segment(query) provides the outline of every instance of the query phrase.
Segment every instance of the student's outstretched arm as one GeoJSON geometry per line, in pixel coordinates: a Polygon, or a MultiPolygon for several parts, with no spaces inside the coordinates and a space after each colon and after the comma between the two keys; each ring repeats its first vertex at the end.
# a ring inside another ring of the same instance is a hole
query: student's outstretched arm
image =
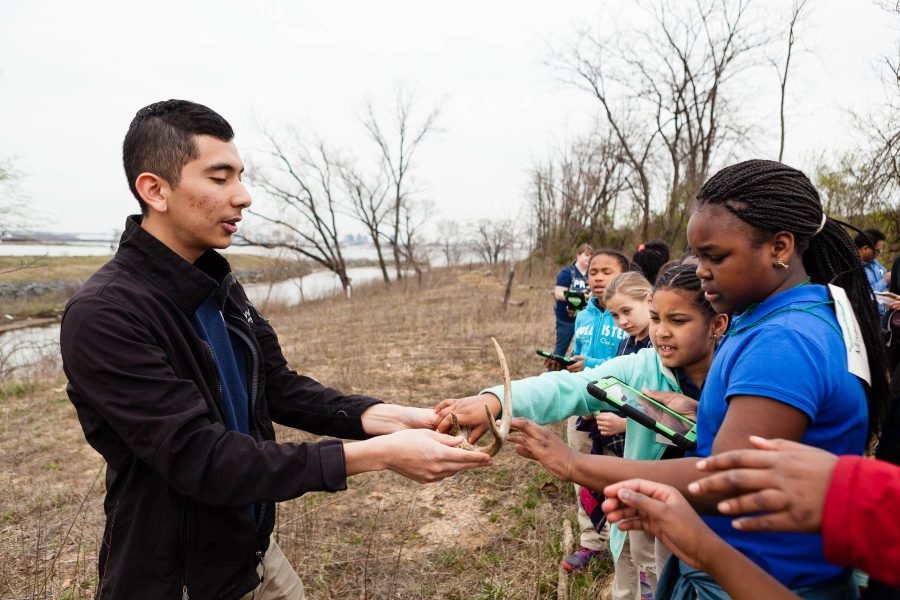
{"type": "Polygon", "coordinates": [[[761,598],[776,600],[796,600],[798,597],[750,560],[715,534],[700,518],[687,501],[677,490],[670,486],[640,479],[633,479],[606,487],[603,492],[607,497],[602,506],[611,524],[618,522],[619,530],[645,530],[659,538],[676,556],[687,564],[710,575],[733,600],[754,600],[761,598]]]}
{"type": "Polygon", "coordinates": [[[700,493],[724,494],[732,498],[719,503],[721,512],[732,516],[762,512],[766,514],[739,518],[734,521],[736,528],[751,531],[792,531],[804,533],[822,533],[825,557],[832,564],[857,567],[888,585],[900,586],[900,523],[895,508],[900,502],[900,467],[881,461],[855,456],[838,457],[825,451],[785,440],[770,440],[754,437],[750,441],[757,450],[734,451],[711,457],[697,465],[702,471],[715,473],[692,484],[691,488],[700,493]]]}
{"type": "MultiPolygon", "coordinates": [[[[718,514],[717,504],[726,497],[720,494],[695,494],[687,486],[702,475],[695,467],[700,458],[686,458],[661,461],[641,461],[608,456],[580,454],[573,451],[550,430],[524,418],[514,418],[510,429],[520,435],[509,435],[508,440],[518,444],[516,451],[524,457],[539,461],[554,476],[564,481],[571,481],[595,491],[621,481],[636,478],[646,479],[672,486],[685,496],[695,509],[704,514],[718,514]]],[[[733,396],[722,426],[713,443],[712,454],[749,448],[749,436],[778,431],[777,436],[789,440],[800,440],[808,424],[807,414],[781,402],[767,398],[752,396],[733,396]]]]}

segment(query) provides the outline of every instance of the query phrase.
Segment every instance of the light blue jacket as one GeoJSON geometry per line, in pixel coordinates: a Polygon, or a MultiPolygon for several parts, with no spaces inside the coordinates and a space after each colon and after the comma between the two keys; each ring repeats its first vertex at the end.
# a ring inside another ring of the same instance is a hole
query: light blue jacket
{"type": "Polygon", "coordinates": [[[627,334],[616,325],[609,311],[598,307],[594,298],[588,302],[588,306],[577,315],[575,324],[573,356],[585,356],[585,368],[595,367],[616,356],[619,343],[623,340],[629,338],[627,334]]]}
{"type": "MultiPolygon", "coordinates": [[[[887,269],[876,259],[867,264],[863,263],[869,283],[874,292],[884,292],[888,290],[888,282],[884,279],[887,269]]],[[[886,307],[879,304],[878,309],[880,314],[885,313],[886,307]]]]}
{"type": "MultiPolygon", "coordinates": [[[[682,392],[677,376],[671,369],[662,365],[654,348],[641,349],[635,354],[613,358],[599,366],[576,373],[565,371],[551,371],[538,376],[512,382],[513,417],[525,417],[542,425],[562,420],[572,416],[614,409],[611,405],[596,399],[587,392],[587,384],[606,376],[613,376],[635,389],[646,388],[652,390],[682,392]]],[[[656,441],[656,433],[628,418],[626,428],[624,458],[638,460],[658,460],[667,446],[656,441]]],[[[611,529],[610,548],[617,559],[622,549],[626,534],[613,525],[611,529]]],[[[503,400],[503,386],[496,386],[481,393],[491,393],[503,400]]]]}

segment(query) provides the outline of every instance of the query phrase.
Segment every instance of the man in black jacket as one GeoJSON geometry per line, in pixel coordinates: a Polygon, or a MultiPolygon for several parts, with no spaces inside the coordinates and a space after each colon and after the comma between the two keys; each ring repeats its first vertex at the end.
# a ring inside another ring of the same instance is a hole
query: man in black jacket
{"type": "Polygon", "coordinates": [[[68,304],[62,323],[61,346],[69,393],[88,441],[107,460],[106,526],[100,550],[98,596],[108,600],[148,598],[217,599],[304,598],[302,585],[272,538],[276,503],[313,491],[343,491],[348,476],[361,472],[390,469],[419,482],[437,481],[460,470],[492,464],[486,455],[453,448],[461,439],[435,433],[436,416],[431,410],[389,405],[365,396],[346,395],[289,369],[272,327],[249,301],[218,249],[227,248],[251,199],[241,181],[243,168],[229,123],[214,111],[189,101],[171,100],[147,106],[136,114],[123,143],[125,173],[143,214],[129,218],[116,256],[85,283],[68,304]],[[363,441],[345,445],[339,440],[300,444],[275,442],[273,422],[315,433],[363,441]]]}

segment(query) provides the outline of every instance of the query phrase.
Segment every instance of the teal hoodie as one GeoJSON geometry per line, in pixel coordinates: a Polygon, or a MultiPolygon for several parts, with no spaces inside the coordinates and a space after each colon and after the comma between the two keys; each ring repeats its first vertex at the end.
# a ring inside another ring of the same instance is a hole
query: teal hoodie
{"type": "MultiPolygon", "coordinates": [[[[587,384],[607,376],[615,377],[635,389],[646,388],[652,390],[682,392],[676,374],[669,368],[662,365],[654,348],[645,348],[635,354],[613,358],[596,367],[576,373],[565,371],[551,371],[538,376],[512,382],[513,410],[514,417],[525,417],[542,425],[559,421],[575,415],[583,415],[604,410],[613,410],[612,406],[593,397],[587,391],[587,384]]],[[[638,460],[658,460],[667,446],[656,441],[656,433],[628,418],[626,427],[624,458],[638,460]]],[[[622,549],[626,534],[611,524],[610,548],[617,559],[622,549]]],[[[480,393],[492,393],[503,401],[503,386],[496,386],[480,393]]]]}
{"type": "Polygon", "coordinates": [[[616,356],[619,343],[623,340],[629,338],[627,334],[617,326],[609,311],[598,306],[595,297],[588,302],[588,306],[577,315],[575,324],[573,356],[585,356],[585,368],[595,367],[616,356]]]}

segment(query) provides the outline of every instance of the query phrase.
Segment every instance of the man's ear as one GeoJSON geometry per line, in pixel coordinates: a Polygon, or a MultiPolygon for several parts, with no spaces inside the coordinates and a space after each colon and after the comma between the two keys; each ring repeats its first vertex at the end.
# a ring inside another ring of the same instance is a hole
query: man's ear
{"type": "Polygon", "coordinates": [[[171,188],[166,180],[153,173],[145,172],[138,176],[135,182],[135,187],[138,193],[151,210],[156,212],[163,213],[167,211],[167,204],[168,198],[171,188]]]}

